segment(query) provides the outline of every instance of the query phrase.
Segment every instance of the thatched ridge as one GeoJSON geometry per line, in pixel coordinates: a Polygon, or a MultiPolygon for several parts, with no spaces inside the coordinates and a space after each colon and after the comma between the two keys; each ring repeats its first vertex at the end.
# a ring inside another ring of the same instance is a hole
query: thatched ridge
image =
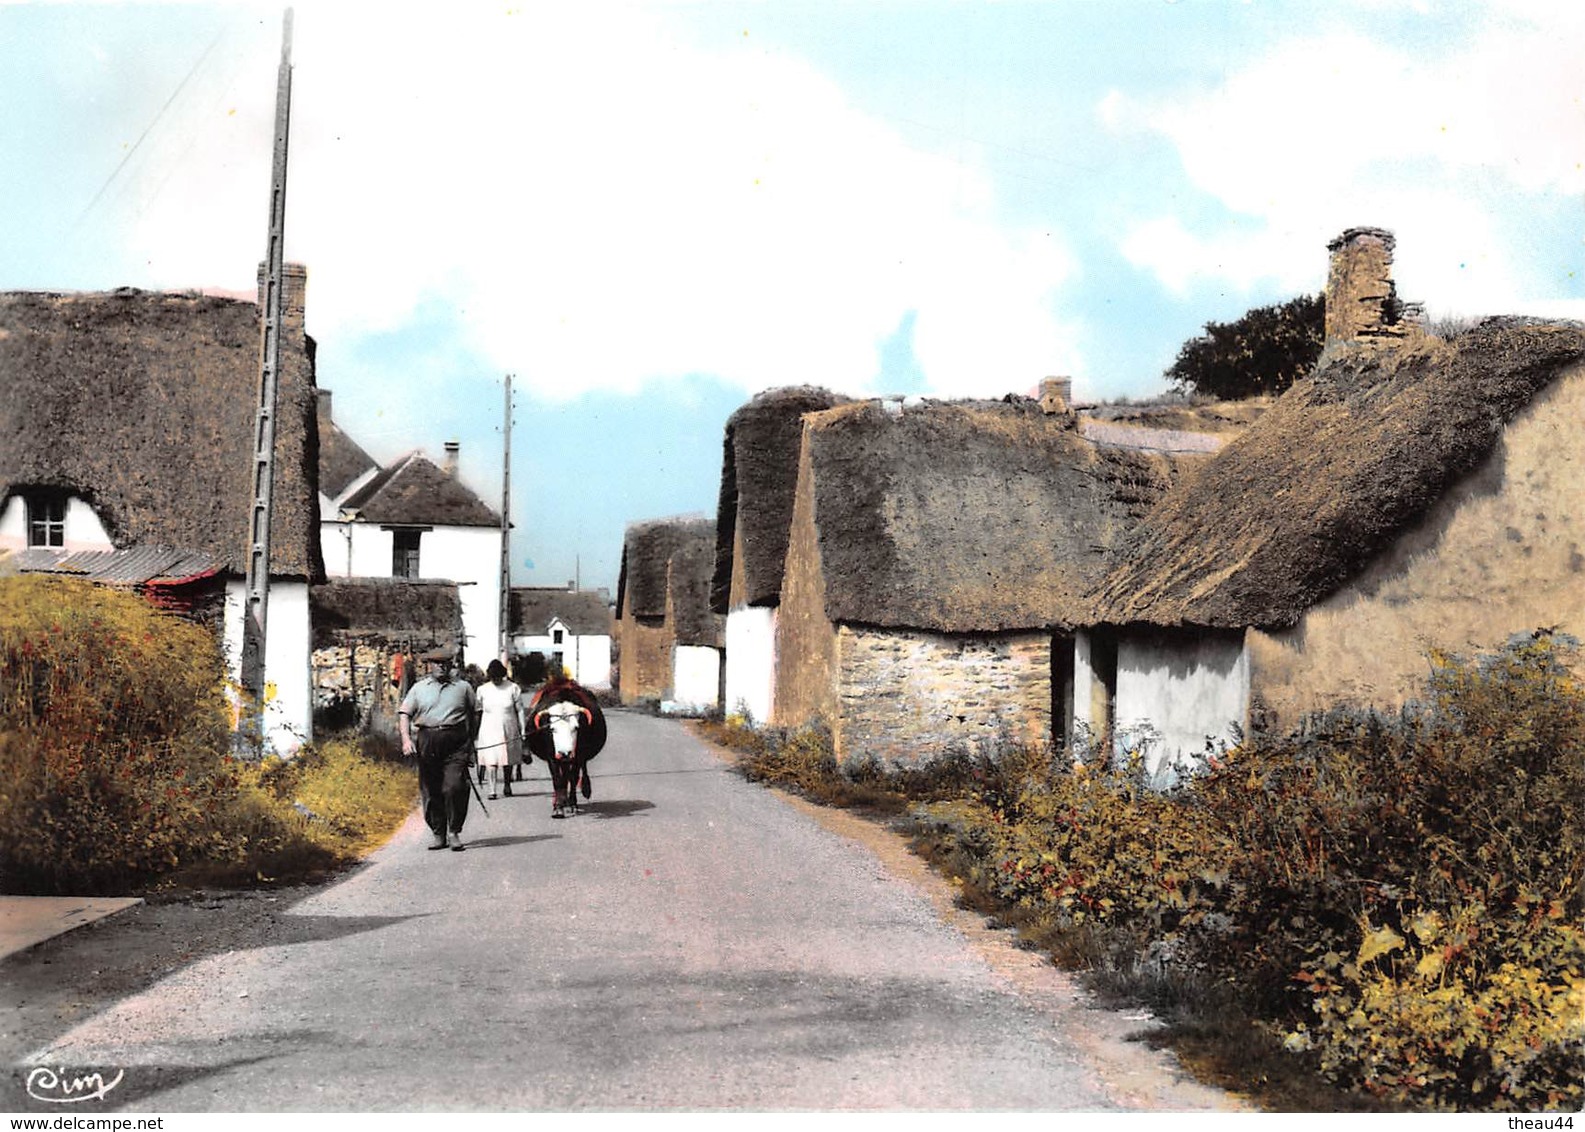
{"type": "Polygon", "coordinates": [[[339,578],[309,589],[315,648],[352,643],[372,643],[401,648],[422,648],[428,646],[461,647],[463,632],[459,592],[455,582],[379,578],[339,578]]]}
{"type": "MultiPolygon", "coordinates": [[[[257,305],[229,298],[123,290],[105,293],[0,293],[0,504],[14,492],[37,487],[65,488],[93,505],[117,549],[158,544],[208,554],[235,574],[244,573],[253,490],[252,463],[261,338],[257,305]]],[[[311,344],[304,335],[284,334],[277,414],[271,569],[276,576],[321,577],[318,547],[317,452],[311,344]]]]}
{"type": "Polygon", "coordinates": [[[500,516],[467,487],[417,451],[398,460],[383,470],[344,502],[343,509],[356,512],[363,522],[397,525],[438,526],[500,526],[500,516]]]}
{"type": "Polygon", "coordinates": [[[1100,576],[1106,554],[1162,494],[1184,467],[1205,458],[1099,446],[1025,397],[999,401],[926,402],[891,413],[874,401],[843,406],[807,417],[818,538],[826,590],[826,614],[831,621],[952,632],[974,632],[1072,626],[1089,620],[1084,596],[1100,576]]]}
{"type": "Polygon", "coordinates": [[[1562,370],[1585,359],[1585,325],[1514,319],[1491,320],[1444,343],[1431,339],[1394,350],[1342,350],[1277,400],[1273,408],[1207,465],[1193,482],[1176,488],[1140,526],[1121,564],[1097,590],[1098,617],[1109,624],[1291,627],[1309,607],[1337,590],[1424,514],[1428,506],[1493,452],[1506,423],[1562,370]]]}
{"type": "Polygon", "coordinates": [[[611,614],[607,591],[573,590],[562,587],[513,587],[510,592],[509,632],[514,635],[540,635],[545,633],[553,617],[562,620],[573,633],[582,636],[609,635],[611,614]]]}
{"type": "Polygon", "coordinates": [[[617,618],[658,625],[666,619],[669,597],[676,644],[721,647],[723,632],[720,617],[711,611],[709,599],[716,541],[716,523],[708,518],[683,517],[630,524],[624,541],[616,613],[617,618]]]}
{"type": "Polygon", "coordinates": [[[754,607],[778,604],[795,492],[803,414],[848,402],[848,398],[821,388],[801,386],[775,389],[757,395],[729,418],[725,429],[714,574],[711,585],[711,608],[718,614],[727,614],[734,563],[734,541],[741,516],[746,603],[754,607]]]}

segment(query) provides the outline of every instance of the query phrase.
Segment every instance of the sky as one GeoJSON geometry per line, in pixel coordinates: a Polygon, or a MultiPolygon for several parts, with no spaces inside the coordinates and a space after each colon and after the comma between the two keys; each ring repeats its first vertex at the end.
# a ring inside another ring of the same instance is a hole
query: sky
{"type": "MultiPolygon", "coordinates": [[[[512,584],[615,586],[628,523],[716,510],[725,420],[758,391],[806,383],[846,393],[976,397],[1033,392],[1043,376],[1072,376],[1079,401],[1155,396],[1180,346],[1211,322],[1324,288],[1327,242],[1350,226],[1394,231],[1398,292],[1437,320],[1515,313],[1585,318],[1585,8],[1570,2],[1124,0],[803,2],[378,4],[302,0],[293,6],[285,258],[308,266],[306,321],[338,423],[379,461],[460,441],[460,477],[492,507],[502,502],[504,378],[512,374],[512,584]]],[[[251,295],[265,248],[284,5],[0,3],[0,290],[204,289],[251,295]]]]}

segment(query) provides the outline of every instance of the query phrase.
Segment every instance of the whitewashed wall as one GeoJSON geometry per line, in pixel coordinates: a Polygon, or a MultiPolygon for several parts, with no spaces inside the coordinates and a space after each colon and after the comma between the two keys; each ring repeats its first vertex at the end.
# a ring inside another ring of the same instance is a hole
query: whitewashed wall
{"type": "Polygon", "coordinates": [[[700,710],[718,706],[720,690],[721,664],[721,650],[705,646],[679,646],[675,647],[673,655],[673,692],[672,701],[680,710],[700,710]]]}
{"type": "Polygon", "coordinates": [[[774,721],[775,651],[777,609],[773,607],[739,607],[728,612],[725,628],[725,710],[729,713],[744,713],[754,726],[763,726],[774,721]]]}
{"type": "MultiPolygon", "coordinates": [[[[97,515],[86,502],[75,496],[70,496],[67,502],[63,535],[65,551],[113,550],[113,543],[97,515]]],[[[13,495],[0,513],[0,549],[20,550],[26,547],[28,535],[25,500],[19,495],[13,495]]]]}
{"type": "Polygon", "coordinates": [[[1119,636],[1115,706],[1117,751],[1120,755],[1148,729],[1155,735],[1147,751],[1147,767],[1158,780],[1171,781],[1174,761],[1196,764],[1205,758],[1208,740],[1214,745],[1234,745],[1237,731],[1247,726],[1250,685],[1250,665],[1242,634],[1159,634],[1131,632],[1119,636]]]}
{"type": "Polygon", "coordinates": [[[520,634],[511,637],[511,650],[515,656],[535,652],[551,659],[560,648],[564,667],[575,681],[591,689],[603,690],[610,688],[612,638],[608,635],[565,635],[561,645],[556,645],[549,634],[525,635],[520,634]]]}
{"type": "MultiPolygon", "coordinates": [[[[286,758],[312,737],[311,634],[307,583],[274,581],[270,586],[267,617],[265,735],[267,749],[286,758]]],[[[226,590],[223,640],[228,678],[233,684],[240,685],[244,599],[244,581],[232,578],[226,590]]]]}

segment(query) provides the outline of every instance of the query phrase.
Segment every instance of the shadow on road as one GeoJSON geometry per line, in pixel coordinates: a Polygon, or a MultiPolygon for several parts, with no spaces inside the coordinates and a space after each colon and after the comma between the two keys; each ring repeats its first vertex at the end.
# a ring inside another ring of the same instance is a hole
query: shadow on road
{"type": "Polygon", "coordinates": [[[607,801],[580,802],[578,809],[579,815],[587,814],[599,818],[623,818],[654,808],[654,804],[645,800],[613,800],[607,801]]]}
{"type": "Polygon", "coordinates": [[[526,844],[559,838],[558,834],[542,834],[527,836],[504,836],[475,838],[464,835],[465,845],[468,850],[483,848],[495,848],[526,844]]]}

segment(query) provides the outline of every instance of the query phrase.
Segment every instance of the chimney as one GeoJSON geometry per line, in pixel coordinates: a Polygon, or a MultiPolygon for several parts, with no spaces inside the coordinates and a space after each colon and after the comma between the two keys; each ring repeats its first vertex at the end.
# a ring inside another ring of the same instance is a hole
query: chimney
{"type": "MultiPolygon", "coordinates": [[[[283,342],[288,342],[303,336],[305,332],[306,268],[303,264],[285,263],[282,272],[282,330],[283,342]]],[[[260,263],[258,270],[258,304],[261,316],[266,308],[267,263],[260,263]]]]}
{"type": "Polygon", "coordinates": [[[568,592],[572,593],[576,592],[576,580],[568,580],[567,587],[568,592]]]}
{"type": "Polygon", "coordinates": [[[444,446],[445,455],[443,465],[443,471],[449,476],[455,478],[458,470],[460,447],[460,441],[445,441],[444,446]]]}
{"type": "Polygon", "coordinates": [[[316,391],[317,399],[317,414],[318,420],[321,425],[333,422],[332,407],[332,391],[319,387],[316,391]]]}
{"type": "Polygon", "coordinates": [[[1392,273],[1395,238],[1391,232],[1378,228],[1364,227],[1348,229],[1328,244],[1330,258],[1325,300],[1325,343],[1396,343],[1419,329],[1420,305],[1403,303],[1397,296],[1392,273]]]}
{"type": "Polygon", "coordinates": [[[1040,383],[1038,400],[1043,411],[1048,414],[1053,414],[1068,411],[1072,400],[1072,378],[1064,376],[1044,378],[1040,383]]]}

